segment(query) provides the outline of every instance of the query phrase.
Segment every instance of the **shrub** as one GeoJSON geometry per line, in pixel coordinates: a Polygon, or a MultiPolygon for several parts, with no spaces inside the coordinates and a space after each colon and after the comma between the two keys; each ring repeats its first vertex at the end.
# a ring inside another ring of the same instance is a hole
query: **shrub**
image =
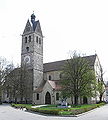
{"type": "Polygon", "coordinates": [[[71,115],[73,113],[70,111],[61,111],[60,110],[59,115],[71,115]]]}
{"type": "Polygon", "coordinates": [[[58,115],[59,114],[59,110],[39,110],[39,112],[47,114],[58,115]]]}
{"type": "Polygon", "coordinates": [[[23,107],[21,108],[31,107],[33,105],[29,104],[16,104],[12,103],[11,106],[16,108],[20,108],[23,107]]]}
{"type": "Polygon", "coordinates": [[[12,107],[21,108],[19,107],[24,107],[29,111],[37,112],[45,114],[58,115],[75,115],[83,113],[89,111],[93,109],[101,106],[105,104],[106,103],[102,103],[98,104],[86,105],[82,105],[74,106],[70,108],[60,108],[55,106],[57,105],[50,105],[42,107],[38,108],[40,107],[36,108],[32,108],[31,106],[33,105],[29,104],[12,104],[11,103],[12,107]]]}
{"type": "Polygon", "coordinates": [[[104,101],[98,101],[97,104],[103,103],[107,103],[104,101]]]}
{"type": "Polygon", "coordinates": [[[46,111],[46,109],[34,108],[25,108],[29,111],[38,112],[46,114],[58,115],[60,110],[56,109],[55,110],[51,109],[47,109],[46,111]]]}

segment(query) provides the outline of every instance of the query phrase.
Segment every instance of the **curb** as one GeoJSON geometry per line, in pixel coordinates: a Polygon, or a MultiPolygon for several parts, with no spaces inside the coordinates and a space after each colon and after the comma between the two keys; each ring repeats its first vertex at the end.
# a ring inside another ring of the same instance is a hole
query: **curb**
{"type": "Polygon", "coordinates": [[[29,112],[35,114],[46,116],[47,116],[60,117],[78,117],[75,115],[56,115],[46,114],[38,112],[36,112],[29,110],[25,110],[25,112],[29,112]]]}

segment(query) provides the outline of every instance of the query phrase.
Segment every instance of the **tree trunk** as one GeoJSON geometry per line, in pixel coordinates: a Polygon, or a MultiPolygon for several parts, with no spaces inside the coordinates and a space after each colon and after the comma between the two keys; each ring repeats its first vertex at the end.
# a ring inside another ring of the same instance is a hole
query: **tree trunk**
{"type": "Polygon", "coordinates": [[[74,105],[78,105],[78,96],[76,94],[74,97],[74,105]]]}
{"type": "Polygon", "coordinates": [[[23,103],[23,96],[21,96],[20,101],[20,103],[23,103]]]}
{"type": "Polygon", "coordinates": [[[25,104],[29,103],[28,102],[26,97],[25,100],[25,104]]]}
{"type": "Polygon", "coordinates": [[[99,98],[100,98],[100,102],[102,102],[102,93],[99,98]]]}
{"type": "Polygon", "coordinates": [[[17,105],[17,97],[15,97],[15,102],[17,105]]]}
{"type": "Polygon", "coordinates": [[[71,96],[71,104],[73,104],[73,96],[71,96]]]}
{"type": "Polygon", "coordinates": [[[80,104],[82,104],[82,97],[80,97],[80,104]]]}

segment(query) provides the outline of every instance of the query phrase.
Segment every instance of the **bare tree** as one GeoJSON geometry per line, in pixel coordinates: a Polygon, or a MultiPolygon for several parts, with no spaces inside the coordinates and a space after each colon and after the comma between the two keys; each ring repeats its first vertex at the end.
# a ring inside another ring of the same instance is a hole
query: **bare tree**
{"type": "Polygon", "coordinates": [[[32,87],[33,81],[32,75],[33,71],[31,69],[27,69],[26,65],[24,65],[24,66],[20,68],[20,98],[21,102],[24,101],[26,103],[30,103],[32,98],[32,94],[33,86],[32,87]]]}
{"type": "Polygon", "coordinates": [[[16,68],[8,74],[5,78],[5,87],[4,87],[7,92],[8,96],[10,100],[11,103],[11,101],[17,103],[17,102],[24,103],[31,103],[32,97],[32,79],[33,81],[32,76],[33,71],[31,69],[27,69],[26,65],[22,65],[24,66],[22,67],[23,66],[16,68]]]}
{"type": "Polygon", "coordinates": [[[102,67],[100,69],[101,74],[100,72],[100,79],[98,81],[97,86],[97,90],[99,94],[99,98],[100,98],[99,102],[102,102],[102,98],[105,91],[105,84],[103,78],[104,73],[102,67]]]}
{"type": "MultiPolygon", "coordinates": [[[[4,89],[4,83],[5,83],[5,79],[8,74],[14,69],[14,66],[13,63],[8,62],[5,58],[0,57],[0,96],[1,96],[4,89]]],[[[1,98],[1,97],[0,98],[1,98]]]]}
{"type": "Polygon", "coordinates": [[[12,102],[12,101],[17,103],[17,99],[19,95],[19,87],[20,77],[19,68],[16,68],[8,74],[5,78],[5,85],[4,83],[5,88],[4,86],[5,91],[7,91],[7,95],[9,98],[10,102],[12,102]]]}

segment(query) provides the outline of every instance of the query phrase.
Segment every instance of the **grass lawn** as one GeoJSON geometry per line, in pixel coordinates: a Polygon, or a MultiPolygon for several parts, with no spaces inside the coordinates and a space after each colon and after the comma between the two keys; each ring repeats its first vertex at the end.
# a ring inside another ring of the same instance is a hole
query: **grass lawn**
{"type": "Polygon", "coordinates": [[[20,107],[24,107],[29,111],[37,112],[46,114],[55,115],[75,115],[83,113],[91,110],[101,106],[105,104],[106,103],[101,103],[99,104],[92,104],[80,105],[74,106],[76,105],[71,105],[71,107],[69,108],[61,108],[56,105],[50,105],[37,108],[32,108],[32,104],[12,104],[12,106],[17,108],[20,107]]]}

